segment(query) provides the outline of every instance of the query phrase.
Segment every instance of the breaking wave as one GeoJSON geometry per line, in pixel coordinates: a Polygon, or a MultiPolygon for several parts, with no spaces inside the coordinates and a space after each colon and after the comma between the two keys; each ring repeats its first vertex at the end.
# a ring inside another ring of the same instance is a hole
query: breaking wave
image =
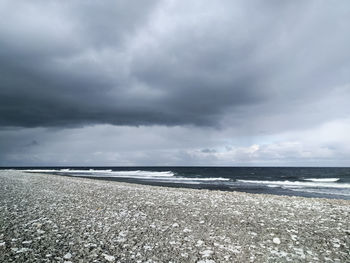
{"type": "Polygon", "coordinates": [[[162,181],[184,183],[200,182],[213,181],[229,181],[229,178],[215,177],[178,177],[174,172],[170,171],[152,171],[142,170],[114,171],[110,169],[106,170],[88,169],[89,170],[67,169],[59,169],[55,170],[51,169],[47,170],[34,169],[30,170],[24,170],[25,172],[40,173],[51,173],[65,175],[76,176],[93,177],[120,178],[147,179],[156,179],[160,178],[162,181]]]}
{"type": "Polygon", "coordinates": [[[237,180],[237,182],[246,183],[257,184],[261,184],[275,186],[298,187],[302,188],[303,187],[313,187],[332,188],[350,188],[350,184],[342,183],[331,183],[328,181],[314,181],[310,182],[296,181],[271,181],[251,180],[237,180]]]}
{"type": "Polygon", "coordinates": [[[307,181],[318,182],[336,182],[340,180],[340,178],[304,178],[303,180],[307,181]]]}

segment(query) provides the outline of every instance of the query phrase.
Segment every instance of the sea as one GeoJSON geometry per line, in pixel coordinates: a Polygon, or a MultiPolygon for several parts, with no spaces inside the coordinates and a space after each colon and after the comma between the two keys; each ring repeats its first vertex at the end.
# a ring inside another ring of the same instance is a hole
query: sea
{"type": "Polygon", "coordinates": [[[22,170],[32,173],[41,173],[54,174],[64,176],[80,177],[111,181],[117,181],[141,184],[171,187],[175,187],[229,191],[237,191],[251,193],[257,193],[281,195],[323,198],[342,199],[350,200],[350,168],[318,167],[39,167],[23,167],[13,169],[22,170]]]}

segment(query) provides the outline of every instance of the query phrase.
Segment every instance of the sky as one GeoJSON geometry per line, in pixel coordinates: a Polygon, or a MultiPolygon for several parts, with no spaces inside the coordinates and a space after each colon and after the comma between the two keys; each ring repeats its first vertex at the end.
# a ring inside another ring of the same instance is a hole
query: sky
{"type": "Polygon", "coordinates": [[[134,1],[108,0],[104,1],[82,0],[63,1],[55,0],[0,0],[0,166],[172,166],[350,166],[350,2],[346,0],[333,1],[311,0],[264,1],[154,0],[134,1]]]}

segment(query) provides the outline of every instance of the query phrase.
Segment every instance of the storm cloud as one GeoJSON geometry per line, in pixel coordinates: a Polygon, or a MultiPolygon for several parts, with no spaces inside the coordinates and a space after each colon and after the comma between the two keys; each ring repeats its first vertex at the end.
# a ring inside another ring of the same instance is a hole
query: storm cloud
{"type": "Polygon", "coordinates": [[[223,116],[232,114],[237,118],[251,118],[253,114],[238,113],[247,108],[260,106],[264,113],[272,113],[271,104],[284,111],[280,106],[287,103],[290,111],[297,110],[297,103],[308,103],[319,96],[325,96],[334,89],[348,83],[350,54],[347,49],[350,41],[348,14],[350,7],[345,1],[334,4],[325,2],[301,1],[273,2],[265,3],[244,1],[232,3],[225,1],[217,3],[198,1],[191,2],[145,1],[141,4],[123,1],[96,2],[92,1],[38,1],[33,2],[21,1],[1,1],[0,52],[1,59],[0,70],[1,80],[0,85],[0,125],[5,126],[38,127],[104,123],[119,125],[144,125],[153,124],[176,125],[188,124],[199,125],[217,125],[223,116]]]}
{"type": "MultiPolygon", "coordinates": [[[[327,1],[165,1],[149,0],[140,2],[126,1],[20,1],[0,0],[0,139],[2,164],[11,163],[9,155],[21,149],[41,149],[38,160],[48,151],[57,150],[57,145],[49,149],[41,143],[51,140],[61,141],[67,139],[67,133],[86,127],[83,138],[95,138],[93,131],[99,125],[109,130],[132,129],[135,137],[150,130],[162,137],[163,132],[186,130],[185,135],[203,139],[191,147],[183,134],[181,146],[168,136],[162,150],[169,150],[168,158],[178,156],[172,163],[182,163],[188,160],[200,163],[207,158],[221,164],[225,158],[219,152],[225,152],[225,156],[244,156],[250,160],[252,155],[240,155],[238,149],[249,149],[262,136],[297,138],[288,133],[317,129],[334,122],[341,122],[347,127],[350,110],[348,103],[350,99],[350,4],[346,1],[331,2],[327,1]],[[209,135],[213,138],[221,136],[221,140],[214,139],[209,142],[204,138],[209,135]],[[12,136],[17,138],[14,144],[12,136]],[[236,144],[240,140],[246,142],[236,144]]],[[[148,153],[146,160],[130,157],[131,163],[146,163],[163,155],[148,153]]],[[[276,139],[274,144],[287,146],[276,139]]],[[[267,149],[260,146],[260,153],[267,149]]]]}

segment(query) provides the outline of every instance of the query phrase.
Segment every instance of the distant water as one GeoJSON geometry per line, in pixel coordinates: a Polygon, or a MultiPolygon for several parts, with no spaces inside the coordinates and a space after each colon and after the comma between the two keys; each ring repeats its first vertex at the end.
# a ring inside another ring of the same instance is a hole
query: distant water
{"type": "Polygon", "coordinates": [[[40,168],[20,168],[28,172],[37,172],[62,175],[67,176],[86,177],[104,180],[110,180],[164,186],[233,191],[239,191],[253,193],[266,193],[270,194],[311,197],[320,197],[342,199],[350,200],[350,168],[311,168],[295,167],[291,168],[285,167],[282,168],[278,167],[68,167],[64,168],[60,167],[42,167],[40,168]]]}

